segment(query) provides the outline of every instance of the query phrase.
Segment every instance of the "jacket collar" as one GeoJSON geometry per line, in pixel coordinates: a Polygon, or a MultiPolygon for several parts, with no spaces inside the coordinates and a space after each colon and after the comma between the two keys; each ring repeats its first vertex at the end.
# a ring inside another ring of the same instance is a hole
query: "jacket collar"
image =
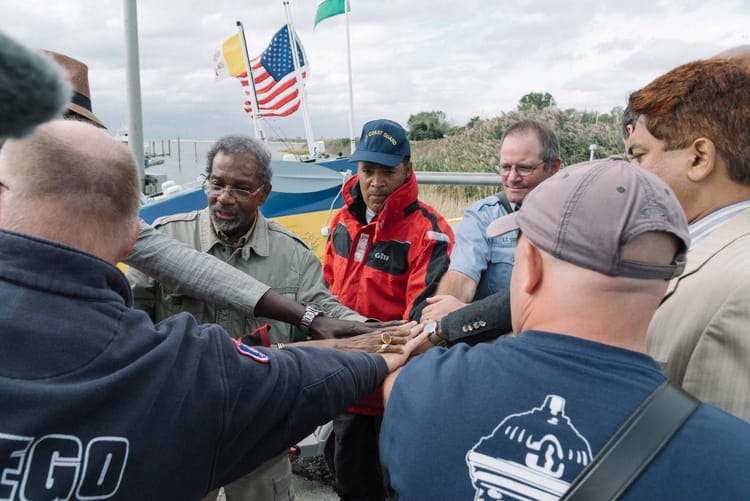
{"type": "Polygon", "coordinates": [[[52,293],[91,299],[115,300],[124,302],[128,307],[132,306],[132,294],[130,286],[123,273],[112,264],[89,253],[55,242],[5,230],[0,230],[0,280],[7,280],[52,293]]]}
{"type": "Polygon", "coordinates": [[[679,281],[696,272],[702,268],[704,264],[725,248],[738,239],[750,234],[750,207],[724,223],[698,244],[688,250],[686,267],[682,275],[670,281],[669,286],[664,298],[665,299],[672,294],[678,285],[679,281]]]}
{"type": "MultiPolygon", "coordinates": [[[[404,184],[388,196],[383,207],[374,221],[389,221],[400,220],[404,218],[408,208],[416,202],[418,198],[418,190],[416,177],[412,171],[404,184]]],[[[349,179],[344,186],[343,193],[344,200],[348,209],[357,219],[362,225],[366,224],[365,215],[366,207],[361,192],[358,180],[358,174],[349,179]]]]}

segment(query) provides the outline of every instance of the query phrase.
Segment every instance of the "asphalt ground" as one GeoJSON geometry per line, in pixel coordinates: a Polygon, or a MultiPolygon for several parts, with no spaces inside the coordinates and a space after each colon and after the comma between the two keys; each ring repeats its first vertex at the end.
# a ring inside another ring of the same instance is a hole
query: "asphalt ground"
{"type": "Polygon", "coordinates": [[[319,481],[307,479],[297,474],[293,474],[293,480],[296,499],[300,501],[338,501],[338,497],[330,485],[319,481]]]}
{"type": "MultiPolygon", "coordinates": [[[[293,474],[293,482],[296,500],[303,501],[336,501],[339,499],[330,485],[319,481],[307,479],[297,474],[293,474]]],[[[216,501],[226,501],[223,490],[221,490],[216,501]]]]}
{"type": "MultiPolygon", "coordinates": [[[[331,478],[326,468],[322,458],[307,458],[301,459],[296,458],[292,459],[293,473],[292,479],[295,493],[295,499],[299,501],[337,501],[339,498],[331,486],[331,478]]],[[[221,489],[216,501],[226,501],[223,490],[221,489]]]]}

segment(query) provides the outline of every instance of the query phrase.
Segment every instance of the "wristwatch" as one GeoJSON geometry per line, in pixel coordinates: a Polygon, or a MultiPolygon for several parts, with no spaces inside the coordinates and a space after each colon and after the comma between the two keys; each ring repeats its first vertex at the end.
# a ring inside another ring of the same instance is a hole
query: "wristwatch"
{"type": "Polygon", "coordinates": [[[440,346],[444,347],[448,345],[447,341],[440,336],[439,331],[440,326],[438,320],[431,320],[424,325],[423,330],[428,333],[428,338],[431,343],[436,346],[440,346]]]}
{"type": "Polygon", "coordinates": [[[306,305],[305,312],[302,317],[300,321],[299,328],[303,333],[307,334],[313,321],[316,317],[321,315],[325,316],[325,312],[323,308],[318,304],[314,303],[310,303],[306,305]]]}

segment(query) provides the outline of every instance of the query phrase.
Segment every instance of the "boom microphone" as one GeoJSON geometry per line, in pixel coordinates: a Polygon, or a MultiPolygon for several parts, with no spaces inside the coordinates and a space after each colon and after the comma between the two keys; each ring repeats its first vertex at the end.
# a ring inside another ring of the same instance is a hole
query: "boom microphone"
{"type": "Polygon", "coordinates": [[[61,69],[47,56],[27,48],[0,32],[0,139],[8,137],[20,138],[31,134],[36,126],[57,117],[61,117],[62,113],[72,94],[71,86],[61,69]]]}

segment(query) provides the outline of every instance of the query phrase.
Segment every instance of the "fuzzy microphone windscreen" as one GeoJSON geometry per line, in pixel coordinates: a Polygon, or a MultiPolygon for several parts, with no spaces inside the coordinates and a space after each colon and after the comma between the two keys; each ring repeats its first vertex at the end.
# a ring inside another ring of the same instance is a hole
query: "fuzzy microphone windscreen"
{"type": "Polygon", "coordinates": [[[33,132],[34,127],[61,115],[72,95],[71,87],[60,67],[47,56],[32,49],[27,48],[0,32],[0,139],[8,137],[15,138],[23,137],[33,132]]]}

